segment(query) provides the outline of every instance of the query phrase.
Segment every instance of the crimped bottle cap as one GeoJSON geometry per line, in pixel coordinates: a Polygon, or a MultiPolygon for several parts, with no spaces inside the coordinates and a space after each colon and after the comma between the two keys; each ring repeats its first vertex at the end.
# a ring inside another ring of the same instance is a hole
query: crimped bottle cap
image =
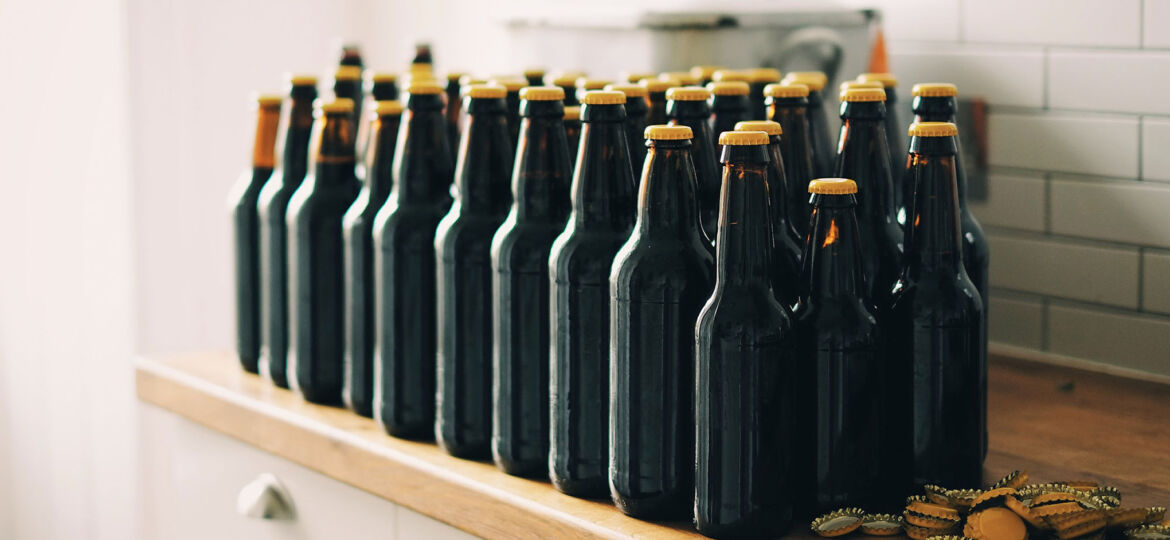
{"type": "Polygon", "coordinates": [[[504,88],[508,92],[513,92],[518,91],[528,85],[527,81],[523,79],[504,77],[499,78],[490,79],[489,84],[500,86],[504,88]]]}
{"type": "Polygon", "coordinates": [[[646,88],[648,92],[664,92],[673,87],[681,86],[680,82],[676,80],[644,79],[637,84],[646,88]]]}
{"type": "Polygon", "coordinates": [[[747,83],[742,81],[721,81],[708,84],[708,88],[712,94],[717,96],[722,95],[747,95],[750,89],[747,83]]]}
{"type": "Polygon", "coordinates": [[[931,97],[956,97],[959,93],[956,85],[949,83],[919,83],[912,86],[912,96],[931,97]]]}
{"type": "Polygon", "coordinates": [[[366,79],[374,83],[384,83],[395,82],[397,79],[397,74],[392,72],[376,71],[367,70],[366,75],[366,79]]]}
{"type": "Polygon", "coordinates": [[[892,536],[901,533],[903,529],[903,519],[898,516],[890,514],[869,514],[862,517],[860,528],[862,533],[874,536],[892,536]]]}
{"type": "Polygon", "coordinates": [[[342,65],[337,68],[334,74],[334,80],[360,80],[362,75],[360,67],[349,65],[342,65]]]}
{"type": "Polygon", "coordinates": [[[1059,538],[1077,538],[1086,536],[1103,529],[1107,526],[1107,522],[1104,510],[1086,510],[1071,514],[1052,517],[1046,520],[1059,538]]]}
{"type": "Polygon", "coordinates": [[[687,71],[680,71],[678,72],[665,72],[658,74],[658,78],[664,80],[677,80],[682,84],[688,86],[692,86],[700,84],[701,80],[700,78],[687,71]]]}
{"type": "Polygon", "coordinates": [[[522,73],[524,77],[541,78],[545,76],[546,72],[544,69],[538,68],[528,68],[530,69],[525,69],[522,73]]]}
{"type": "Polygon", "coordinates": [[[722,66],[712,65],[695,65],[690,70],[691,75],[701,80],[704,79],[711,79],[716,71],[723,69],[722,66]]]}
{"type": "Polygon", "coordinates": [[[716,71],[712,75],[712,80],[716,82],[731,82],[735,81],[742,82],[750,82],[752,79],[750,71],[740,70],[721,69],[716,71]]]}
{"type": "Polygon", "coordinates": [[[853,80],[851,81],[845,81],[839,84],[839,91],[843,93],[851,89],[862,88],[871,88],[884,89],[884,86],[879,82],[874,81],[864,82],[853,80]]]}
{"type": "Polygon", "coordinates": [[[763,131],[725,131],[720,134],[718,141],[719,145],[736,146],[764,145],[769,144],[770,140],[768,134],[763,131]]]}
{"type": "Polygon", "coordinates": [[[810,181],[808,185],[808,192],[813,194],[836,195],[856,194],[858,190],[856,184],[853,180],[844,178],[821,178],[810,181]]]}
{"type": "Polygon", "coordinates": [[[557,86],[561,87],[574,86],[578,77],[577,73],[558,72],[560,73],[549,73],[544,76],[544,83],[548,86],[557,86]]]}
{"type": "Polygon", "coordinates": [[[618,91],[624,93],[627,98],[644,98],[648,92],[645,88],[636,84],[609,84],[604,89],[608,91],[618,91]]]}
{"type": "Polygon", "coordinates": [[[1006,508],[996,507],[972,514],[968,519],[963,533],[979,540],[1024,540],[1027,536],[1027,529],[1022,519],[1014,513],[1006,508]]]}
{"type": "Polygon", "coordinates": [[[580,89],[589,90],[600,90],[613,81],[610,80],[581,77],[575,80],[575,86],[580,89]]]}
{"type": "Polygon", "coordinates": [[[805,84],[810,90],[817,91],[822,90],[828,81],[827,74],[817,71],[799,71],[797,72],[790,72],[782,79],[781,83],[798,83],[805,84]]]}
{"type": "Polygon", "coordinates": [[[740,121],[734,127],[735,131],[761,131],[767,133],[769,136],[782,135],[782,127],[778,122],[772,121],[740,121]]]}
{"type": "Polygon", "coordinates": [[[690,127],[684,126],[658,125],[647,126],[644,132],[644,138],[651,140],[688,140],[693,138],[693,133],[690,127]]]}
{"type": "Polygon", "coordinates": [[[782,74],[778,69],[770,68],[756,68],[749,71],[750,82],[777,82],[781,80],[782,74]]]}
{"type": "Polygon", "coordinates": [[[620,80],[630,83],[636,83],[647,78],[655,78],[658,73],[647,71],[635,71],[633,72],[628,71],[620,73],[620,80]]]}
{"type": "Polygon", "coordinates": [[[564,112],[563,119],[570,121],[580,121],[580,106],[564,106],[564,112]]]}
{"type": "Polygon", "coordinates": [[[565,96],[564,90],[558,86],[545,86],[541,87],[526,87],[520,90],[520,98],[529,101],[552,101],[563,100],[565,96]]]}
{"type": "Polygon", "coordinates": [[[786,98],[807,97],[809,94],[809,86],[799,83],[774,83],[766,86],[764,90],[764,95],[776,98],[786,98]]]}
{"type": "Polygon", "coordinates": [[[375,106],[376,114],[380,116],[389,116],[402,114],[403,106],[399,100],[384,100],[382,101],[376,101],[375,106]]]}
{"type": "Polygon", "coordinates": [[[420,73],[433,72],[433,68],[432,64],[426,63],[412,63],[409,67],[410,73],[415,74],[420,73]]]}
{"type": "Polygon", "coordinates": [[[260,108],[279,108],[283,101],[283,96],[276,94],[257,94],[254,98],[256,105],[260,108]]]}
{"type": "Polygon", "coordinates": [[[619,91],[592,90],[586,92],[581,100],[583,104],[590,105],[623,104],[626,102],[626,94],[619,91]]]}
{"type": "Polygon", "coordinates": [[[467,86],[479,84],[488,84],[489,80],[484,78],[471,75],[465,75],[459,79],[460,86],[467,86]]]}
{"type": "Polygon", "coordinates": [[[946,137],[958,135],[957,125],[947,122],[917,122],[910,125],[908,135],[914,137],[946,137]]]}
{"type": "Polygon", "coordinates": [[[1029,478],[1027,471],[1015,470],[1008,474],[992,485],[992,488],[1006,487],[1010,487],[1017,490],[1026,485],[1029,478]]]}
{"type": "Polygon", "coordinates": [[[354,103],[352,99],[346,98],[333,98],[329,99],[317,99],[314,103],[314,108],[324,113],[349,113],[353,111],[354,103]]]}
{"type": "Polygon", "coordinates": [[[289,83],[293,86],[316,86],[318,82],[318,78],[314,75],[298,74],[288,74],[286,77],[289,83]]]}
{"type": "Polygon", "coordinates": [[[1125,538],[1135,540],[1159,540],[1170,539],[1170,527],[1161,525],[1145,525],[1125,531],[1125,538]]]}
{"type": "Polygon", "coordinates": [[[462,76],[466,74],[465,72],[460,72],[456,71],[454,72],[448,72],[445,76],[448,81],[458,81],[462,76]]]}
{"type": "Polygon", "coordinates": [[[466,96],[473,98],[484,98],[488,99],[497,98],[503,98],[507,96],[508,89],[503,86],[495,84],[487,85],[473,85],[469,86],[466,92],[466,96]]]}
{"type": "Polygon", "coordinates": [[[411,94],[418,94],[422,95],[429,94],[438,94],[443,92],[443,87],[438,84],[434,79],[412,79],[406,91],[411,94]]]}
{"type": "Polygon", "coordinates": [[[864,73],[858,76],[857,80],[861,82],[866,82],[873,81],[881,83],[885,87],[896,87],[898,83],[897,77],[890,73],[864,73]]]}
{"type": "Polygon", "coordinates": [[[816,534],[823,537],[834,537],[846,535],[858,529],[861,525],[864,512],[858,508],[844,508],[823,515],[815,519],[810,526],[811,530],[816,534]]]}
{"type": "Polygon", "coordinates": [[[886,98],[884,90],[880,88],[854,88],[842,92],[840,97],[841,101],[850,102],[884,102],[886,98]]]}
{"type": "Polygon", "coordinates": [[[677,101],[705,101],[710,98],[711,92],[705,88],[697,86],[686,86],[684,87],[675,87],[669,88],[666,92],[667,99],[677,101]]]}
{"type": "Polygon", "coordinates": [[[1018,492],[1013,488],[1007,487],[1001,487],[999,488],[992,488],[981,493],[972,502],[972,509],[976,511],[992,506],[1001,506],[1005,497],[1014,495],[1018,492]]]}
{"type": "Polygon", "coordinates": [[[1016,496],[1008,496],[1004,498],[1004,506],[1015,513],[1031,525],[1038,528],[1047,528],[1046,522],[1040,517],[1033,513],[1031,509],[1020,501],[1016,496]]]}

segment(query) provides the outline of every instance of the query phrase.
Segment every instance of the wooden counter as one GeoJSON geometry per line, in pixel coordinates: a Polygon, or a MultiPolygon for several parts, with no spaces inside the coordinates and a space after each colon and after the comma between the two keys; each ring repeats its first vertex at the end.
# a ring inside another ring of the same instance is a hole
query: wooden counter
{"type": "MultiPolygon", "coordinates": [[[[499,472],[492,464],[451,458],[433,444],[400,440],[385,435],[374,422],[341,409],[305,403],[294,395],[241,370],[230,353],[202,353],[162,359],[141,359],[136,369],[138,399],[158,406],[308,468],[484,538],[700,538],[687,523],[662,524],[639,521],[623,515],[607,502],[581,500],[557,493],[549,483],[512,477],[499,472]]],[[[1016,468],[1027,470],[1035,481],[1090,479],[1120,487],[1127,505],[1170,504],[1170,386],[998,357],[991,360],[989,407],[991,446],[984,473],[990,482],[1016,468]]],[[[806,538],[804,524],[796,525],[793,538],[806,538]]]]}

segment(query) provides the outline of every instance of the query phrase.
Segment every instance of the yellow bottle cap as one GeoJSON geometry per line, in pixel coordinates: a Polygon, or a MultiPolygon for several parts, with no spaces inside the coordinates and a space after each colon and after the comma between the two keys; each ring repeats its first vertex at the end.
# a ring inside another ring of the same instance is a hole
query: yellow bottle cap
{"type": "Polygon", "coordinates": [[[349,65],[342,65],[337,68],[334,74],[334,80],[360,80],[362,75],[360,67],[349,65]]]}
{"type": "Polygon", "coordinates": [[[318,82],[318,78],[314,75],[296,74],[288,74],[286,77],[289,83],[293,86],[316,86],[318,82]]]}
{"type": "Polygon", "coordinates": [[[314,108],[324,113],[349,113],[353,112],[354,104],[353,100],[346,98],[334,98],[330,99],[317,99],[314,103],[314,108]]]}
{"type": "Polygon", "coordinates": [[[503,86],[492,84],[490,85],[472,85],[466,90],[466,95],[471,98],[496,99],[506,97],[508,89],[503,86]]]}
{"type": "Polygon", "coordinates": [[[885,87],[896,87],[898,83],[897,77],[890,73],[864,73],[858,76],[857,80],[861,82],[876,82],[881,83],[885,87]]]}
{"type": "Polygon", "coordinates": [[[718,141],[720,145],[740,146],[761,145],[767,145],[770,141],[768,134],[762,131],[725,131],[720,134],[718,141]]]}
{"type": "Polygon", "coordinates": [[[688,140],[693,138],[693,133],[690,127],[684,126],[658,125],[647,126],[644,132],[644,138],[651,140],[688,140]]]}
{"type": "Polygon", "coordinates": [[[571,87],[575,85],[578,75],[574,73],[551,73],[544,76],[544,84],[548,86],[571,87]]]}
{"type": "Polygon", "coordinates": [[[781,80],[782,74],[779,70],[772,68],[756,68],[749,71],[751,82],[777,82],[781,80]]]}
{"type": "Polygon", "coordinates": [[[941,137],[956,136],[958,132],[956,124],[947,122],[918,122],[911,125],[909,135],[915,137],[941,137]]]}
{"type": "Polygon", "coordinates": [[[885,91],[880,88],[852,88],[841,93],[840,100],[847,102],[884,102],[886,98],[885,91]]]}
{"type": "Polygon", "coordinates": [[[258,94],[253,98],[259,108],[279,108],[283,101],[283,96],[276,94],[258,94]]]}
{"type": "Polygon", "coordinates": [[[761,131],[767,133],[769,136],[782,135],[782,127],[778,122],[772,121],[741,121],[735,124],[735,131],[761,131]]]}
{"type": "Polygon", "coordinates": [[[609,84],[604,89],[608,91],[616,91],[623,92],[627,98],[644,98],[647,94],[647,89],[636,84],[609,84]]]}
{"type": "Polygon", "coordinates": [[[449,81],[458,81],[462,76],[467,74],[462,72],[448,72],[446,75],[446,79],[449,81]]]}
{"type": "Polygon", "coordinates": [[[465,75],[459,79],[459,85],[465,89],[473,85],[479,85],[488,84],[488,80],[483,78],[465,75]]]}
{"type": "Polygon", "coordinates": [[[858,190],[855,182],[851,179],[839,178],[821,178],[810,181],[808,185],[808,192],[816,194],[835,195],[856,194],[858,190]]]}
{"type": "Polygon", "coordinates": [[[658,75],[654,72],[638,71],[633,72],[621,72],[620,80],[630,83],[637,83],[643,79],[656,77],[658,75]]]}
{"type": "Polygon", "coordinates": [[[575,86],[580,89],[591,90],[602,90],[606,85],[611,83],[613,81],[602,79],[595,79],[584,77],[580,77],[575,82],[575,86]]]}
{"type": "Polygon", "coordinates": [[[727,82],[737,81],[740,82],[750,82],[752,79],[751,72],[744,70],[734,70],[722,69],[714,72],[712,76],[712,80],[718,82],[722,81],[727,82]]]}
{"type": "Polygon", "coordinates": [[[799,72],[790,72],[782,79],[781,83],[796,83],[805,84],[812,91],[821,91],[827,83],[827,76],[823,72],[815,71],[803,71],[799,72]]]}
{"type": "Polygon", "coordinates": [[[523,79],[513,78],[494,78],[489,81],[489,84],[496,85],[504,88],[508,92],[516,92],[528,85],[527,81],[523,79]]]}
{"type": "Polygon", "coordinates": [[[542,78],[546,73],[545,69],[537,68],[528,68],[530,69],[525,69],[522,73],[524,77],[542,78]]]}
{"type": "Polygon", "coordinates": [[[366,75],[366,79],[371,81],[374,83],[384,83],[395,82],[397,79],[397,74],[390,72],[378,72],[367,70],[366,75]]]}
{"type": "Polygon", "coordinates": [[[914,85],[912,89],[912,96],[931,97],[956,97],[958,94],[957,86],[950,83],[920,83],[914,85]]]}
{"type": "Polygon", "coordinates": [[[403,107],[400,101],[396,100],[384,100],[375,102],[376,114],[380,116],[387,116],[398,115],[402,113],[403,107]]]}
{"type": "Polygon", "coordinates": [[[680,82],[676,80],[645,79],[639,82],[639,85],[645,87],[648,92],[664,92],[673,87],[681,86],[680,82]]]}
{"type": "Polygon", "coordinates": [[[563,119],[570,121],[580,121],[580,106],[565,106],[564,109],[564,114],[563,119]]]}
{"type": "Polygon", "coordinates": [[[627,95],[619,91],[593,90],[586,92],[581,100],[584,105],[596,105],[625,104],[627,95]]]}
{"type": "Polygon", "coordinates": [[[711,79],[716,71],[724,68],[722,66],[714,65],[697,65],[692,67],[690,71],[691,75],[701,80],[704,79],[711,79]]]}
{"type": "Polygon", "coordinates": [[[438,94],[443,92],[443,87],[438,84],[434,79],[412,79],[406,91],[411,94],[438,94]]]}
{"type": "Polygon", "coordinates": [[[751,89],[746,82],[740,81],[722,81],[709,83],[707,87],[713,95],[717,96],[726,95],[747,95],[751,89]]]}
{"type": "Polygon", "coordinates": [[[526,87],[520,90],[520,98],[524,100],[533,101],[556,101],[563,100],[565,96],[564,90],[557,86],[544,86],[542,87],[526,87]]]}
{"type": "Polygon", "coordinates": [[[884,89],[884,86],[879,82],[873,81],[863,82],[854,80],[852,81],[845,81],[839,84],[839,91],[842,93],[850,89],[859,88],[871,88],[884,89]]]}
{"type": "Polygon", "coordinates": [[[412,74],[428,72],[433,72],[433,68],[432,64],[426,63],[413,63],[409,65],[409,70],[412,74]]]}
{"type": "Polygon", "coordinates": [[[788,84],[782,83],[774,83],[766,86],[764,90],[765,95],[776,98],[784,98],[807,97],[809,94],[809,89],[807,85],[798,83],[792,83],[788,84]]]}
{"type": "Polygon", "coordinates": [[[698,86],[686,86],[684,87],[674,87],[667,90],[666,94],[667,100],[680,101],[705,101],[710,98],[711,92],[705,88],[698,86]]]}
{"type": "Polygon", "coordinates": [[[665,72],[658,74],[658,78],[664,80],[677,80],[682,84],[688,86],[700,85],[701,79],[686,71],[681,71],[679,72],[665,72]]]}

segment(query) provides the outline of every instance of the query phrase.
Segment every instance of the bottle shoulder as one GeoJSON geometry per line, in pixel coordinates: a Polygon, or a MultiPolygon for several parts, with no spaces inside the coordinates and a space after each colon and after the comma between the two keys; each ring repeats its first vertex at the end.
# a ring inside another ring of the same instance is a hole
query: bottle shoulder
{"type": "Polygon", "coordinates": [[[937,320],[953,320],[971,317],[982,312],[983,308],[980,295],[964,271],[954,272],[927,272],[913,279],[904,274],[894,284],[891,295],[890,305],[895,317],[904,318],[908,316],[916,319],[926,317],[937,320]]]}
{"type": "Polygon", "coordinates": [[[649,236],[635,233],[619,250],[614,260],[611,278],[617,284],[627,287],[637,284],[648,286],[665,286],[682,280],[700,282],[709,290],[714,286],[715,262],[713,254],[708,250],[684,240],[665,235],[649,236]]]}
{"type": "Polygon", "coordinates": [[[740,335],[747,333],[758,336],[768,335],[787,336],[792,326],[791,313],[777,301],[771,291],[752,288],[724,287],[713,292],[701,311],[698,320],[699,331],[709,335],[726,337],[740,335]]]}

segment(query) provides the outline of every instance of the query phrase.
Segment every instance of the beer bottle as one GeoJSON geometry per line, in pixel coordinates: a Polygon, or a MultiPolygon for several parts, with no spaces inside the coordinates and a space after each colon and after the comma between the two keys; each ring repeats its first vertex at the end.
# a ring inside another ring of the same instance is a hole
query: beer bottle
{"type": "Polygon", "coordinates": [[[660,80],[673,81],[677,81],[679,86],[701,86],[705,84],[700,78],[695,76],[690,71],[680,71],[676,72],[664,72],[657,75],[660,80]]]}
{"type": "Polygon", "coordinates": [[[767,111],[765,103],[765,98],[764,89],[768,84],[777,83],[781,80],[781,72],[773,68],[757,68],[749,71],[749,114],[751,120],[767,120],[767,111]]]}
{"type": "Polygon", "coordinates": [[[552,243],[564,227],[570,211],[570,185],[573,168],[564,126],[563,89],[555,87],[528,87],[521,91],[523,121],[512,178],[513,204],[510,213],[492,240],[494,342],[493,389],[494,415],[493,456],[497,465],[508,474],[524,476],[548,476],[549,424],[550,311],[549,254],[552,243]]]}
{"type": "Polygon", "coordinates": [[[750,71],[746,70],[728,69],[721,69],[714,71],[711,78],[713,82],[738,82],[749,83],[752,79],[750,71]]]}
{"type": "Polygon", "coordinates": [[[453,161],[446,137],[446,121],[443,114],[443,88],[434,82],[411,81],[393,165],[393,185],[390,196],[374,218],[373,231],[376,302],[374,416],[385,431],[394,436],[406,438],[431,438],[434,432],[436,357],[436,282],[434,242],[437,225],[451,205],[450,186],[453,161]]]}
{"type": "Polygon", "coordinates": [[[699,218],[704,232],[703,236],[714,242],[717,226],[720,183],[719,169],[716,159],[717,155],[711,143],[709,120],[711,118],[710,91],[699,87],[675,87],[667,91],[667,114],[671,125],[685,126],[690,128],[693,136],[689,150],[697,176],[697,195],[699,202],[699,218]]]}
{"type": "Polygon", "coordinates": [[[564,123],[571,162],[575,163],[576,161],[582,128],[581,115],[581,106],[568,106],[564,108],[564,123]]]}
{"type": "Polygon", "coordinates": [[[449,148],[454,149],[458,147],[460,138],[462,117],[462,100],[460,80],[464,74],[459,72],[449,72],[446,76],[447,81],[445,88],[446,102],[444,111],[447,121],[447,135],[449,148]]]}
{"type": "Polygon", "coordinates": [[[288,359],[289,382],[292,389],[309,402],[330,404],[341,402],[344,373],[344,270],[342,216],[354,201],[360,188],[355,172],[355,131],[353,127],[353,102],[345,97],[315,104],[315,124],[311,146],[312,158],[310,172],[290,198],[286,218],[289,239],[290,347],[288,359]]]}
{"type": "Polygon", "coordinates": [[[313,103],[317,96],[317,77],[298,75],[289,79],[289,100],[283,109],[279,126],[277,154],[280,158],[280,165],[272,174],[259,193],[257,208],[260,224],[261,340],[260,372],[279,387],[288,388],[287,357],[289,345],[288,294],[288,255],[286,213],[290,197],[302,183],[308,170],[309,141],[313,127],[313,103]]]}
{"type": "Polygon", "coordinates": [[[509,131],[509,142],[514,146],[517,142],[521,126],[520,107],[520,95],[521,91],[525,86],[521,80],[510,78],[499,78],[490,80],[490,84],[494,85],[503,86],[507,92],[505,100],[506,108],[506,115],[509,131]]]}
{"type": "MultiPolygon", "coordinates": [[[[370,145],[369,140],[370,135],[369,130],[377,120],[376,110],[378,101],[392,101],[398,99],[397,79],[395,74],[367,71],[365,75],[364,90],[364,104],[365,110],[356,119],[358,123],[356,144],[359,169],[366,165],[367,150],[370,145]]],[[[359,170],[359,178],[362,172],[359,170]]]]}
{"type": "Polygon", "coordinates": [[[811,214],[807,194],[807,187],[813,176],[813,166],[809,124],[807,113],[809,91],[807,85],[791,84],[769,85],[766,89],[766,102],[769,109],[768,117],[781,125],[783,132],[781,139],[781,152],[786,171],[787,190],[788,219],[797,236],[798,246],[802,244],[808,232],[811,214]]]}
{"type": "Polygon", "coordinates": [[[575,91],[578,103],[579,105],[583,100],[585,93],[596,90],[603,90],[605,86],[614,81],[585,77],[580,77],[575,81],[576,89],[575,91]]]}
{"type": "Polygon", "coordinates": [[[563,102],[563,106],[579,106],[579,102],[576,95],[576,81],[581,74],[574,72],[562,72],[558,73],[551,73],[545,76],[544,83],[547,86],[553,86],[561,88],[565,95],[563,102]]]}
{"type": "Polygon", "coordinates": [[[415,45],[415,53],[410,64],[415,65],[423,64],[428,66],[433,65],[433,56],[429,44],[424,43],[420,43],[415,45]]]}
{"type": "Polygon", "coordinates": [[[841,110],[842,123],[835,171],[838,177],[854,179],[858,188],[858,218],[861,224],[862,246],[867,299],[879,307],[887,305],[890,289],[901,267],[902,231],[895,221],[892,196],[893,184],[888,161],[889,155],[884,126],[885,111],[883,90],[876,88],[849,89],[842,97],[841,110]]]}
{"type": "Polygon", "coordinates": [[[541,86],[546,73],[544,69],[536,68],[528,69],[523,72],[524,78],[526,82],[526,86],[541,86]]]}
{"type": "Polygon", "coordinates": [[[563,493],[586,498],[607,495],[609,367],[609,274],[616,252],[628,238],[635,218],[635,187],[626,138],[625,94],[615,91],[588,91],[583,97],[581,115],[583,126],[580,153],[572,183],[572,209],[567,225],[554,242],[549,256],[550,294],[553,304],[550,386],[552,390],[549,471],[553,485],[563,493]]]}
{"type": "Polygon", "coordinates": [[[373,417],[375,321],[373,220],[376,214],[388,198],[392,185],[392,169],[402,108],[400,102],[393,101],[375,101],[374,118],[370,123],[364,182],[356,200],[343,217],[345,285],[345,340],[343,400],[347,407],[363,416],[373,417]]]}
{"type": "MultiPolygon", "coordinates": [[[[980,224],[969,210],[967,202],[967,183],[959,136],[955,135],[956,154],[955,158],[964,266],[969,277],[980,294],[983,305],[983,338],[981,356],[981,373],[986,377],[987,338],[989,305],[989,245],[985,234],[980,224]]],[[[915,84],[912,90],[913,97],[912,108],[916,122],[954,122],[957,109],[957,87],[951,83],[915,84]]],[[[903,185],[904,193],[912,193],[913,185],[903,185]]],[[[985,436],[984,456],[987,440],[985,436]]],[[[984,389],[986,395],[986,382],[984,389]]]]}
{"type": "MultiPolygon", "coordinates": [[[[880,84],[886,93],[886,117],[885,124],[890,155],[890,164],[895,177],[894,188],[895,218],[899,217],[897,211],[904,207],[902,186],[900,180],[902,175],[900,173],[906,157],[906,142],[904,136],[906,125],[900,121],[898,112],[897,87],[898,80],[892,73],[862,73],[857,80],[861,82],[872,82],[880,84]]],[[[899,224],[904,223],[899,219],[899,224]]]]}
{"type": "MultiPolygon", "coordinates": [[[[712,95],[710,99],[711,105],[711,119],[712,143],[717,155],[721,155],[722,149],[718,142],[720,135],[725,131],[734,131],[735,124],[741,121],[750,120],[749,99],[750,86],[745,82],[739,81],[713,82],[707,86],[712,95]]],[[[717,75],[724,73],[720,71],[717,75]]]]}
{"type": "Polygon", "coordinates": [[[858,88],[884,89],[884,86],[880,82],[872,81],[868,81],[848,80],[840,83],[839,86],[839,96],[843,96],[848,90],[858,88]]]}
{"type": "Polygon", "coordinates": [[[681,86],[676,80],[645,79],[638,84],[647,90],[647,102],[649,107],[647,121],[649,125],[658,125],[667,123],[667,99],[666,94],[669,88],[681,86]]]}
{"type": "Polygon", "coordinates": [[[704,86],[714,81],[714,73],[724,68],[722,66],[712,65],[696,65],[691,68],[690,72],[692,76],[698,79],[697,85],[704,86]]]}
{"type": "Polygon", "coordinates": [[[357,130],[357,122],[361,120],[360,116],[363,110],[363,94],[361,69],[355,66],[343,65],[338,67],[334,75],[332,86],[332,91],[335,98],[349,99],[354,108],[351,112],[353,119],[350,123],[352,129],[357,130]]]}
{"type": "Polygon", "coordinates": [[[343,44],[341,48],[341,57],[339,61],[339,65],[348,66],[354,66],[360,69],[364,65],[362,56],[360,51],[360,47],[356,44],[351,43],[347,44],[343,44]]]}
{"type": "Polygon", "coordinates": [[[723,173],[714,292],[697,318],[695,374],[696,437],[694,521],[699,532],[714,537],[783,535],[792,524],[794,500],[802,494],[793,480],[794,451],[807,443],[795,430],[797,363],[788,345],[791,334],[790,310],[776,300],[772,229],[769,204],[769,135],[759,131],[734,131],[721,134],[723,173]]]}
{"type": "Polygon", "coordinates": [[[893,432],[898,439],[891,449],[912,460],[908,469],[914,485],[933,484],[969,488],[980,486],[986,413],[983,402],[985,380],[981,357],[983,308],[979,293],[964,271],[955,161],[957,128],[951,123],[925,122],[915,124],[910,143],[910,174],[914,179],[903,271],[892,289],[892,303],[886,321],[891,349],[890,390],[899,398],[891,417],[901,429],[893,432]]]}
{"type": "Polygon", "coordinates": [[[378,101],[389,101],[399,99],[399,93],[396,74],[387,72],[376,72],[370,71],[366,73],[365,86],[365,90],[371,100],[378,101]]]}
{"type": "Polygon", "coordinates": [[[490,247],[492,237],[503,221],[511,205],[510,179],[514,155],[507,120],[506,89],[498,86],[472,85],[466,92],[467,124],[461,142],[455,175],[458,196],[438,227],[435,242],[437,268],[437,357],[438,371],[436,437],[446,451],[455,456],[476,459],[489,459],[492,424],[492,303],[490,247]]]}
{"type": "Polygon", "coordinates": [[[880,474],[887,469],[881,450],[887,442],[886,407],[886,387],[881,383],[889,367],[879,355],[879,331],[874,311],[865,292],[861,229],[856,213],[858,186],[850,179],[830,178],[814,180],[808,186],[813,206],[811,230],[804,248],[800,297],[793,311],[801,369],[796,379],[802,381],[798,389],[801,403],[809,404],[801,413],[798,440],[803,441],[799,462],[803,464],[800,485],[807,486],[806,511],[825,512],[844,506],[880,504],[885,487],[880,474]]]}
{"type": "Polygon", "coordinates": [[[788,308],[796,301],[799,288],[801,245],[787,218],[787,182],[781,147],[782,129],[779,123],[772,121],[745,121],[736,124],[735,131],[758,131],[766,133],[769,141],[766,147],[769,159],[767,167],[767,194],[775,250],[771,261],[775,280],[772,285],[778,301],[788,308]]]}
{"type": "Polygon", "coordinates": [[[836,158],[836,148],[833,142],[833,136],[830,130],[828,120],[828,112],[824,104],[824,88],[827,83],[827,78],[823,72],[790,72],[781,82],[803,84],[809,88],[807,115],[809,126],[809,136],[812,143],[813,169],[814,177],[828,177],[833,176],[834,163],[836,158]]]}
{"type": "Polygon", "coordinates": [[[647,94],[645,87],[634,84],[617,85],[611,84],[606,86],[606,90],[622,92],[626,98],[625,106],[628,153],[633,169],[639,169],[645,158],[646,151],[642,137],[647,125],[648,107],[646,98],[647,94]]]}
{"type": "Polygon", "coordinates": [[[261,342],[259,221],[257,203],[260,191],[272,174],[275,163],[275,144],[282,100],[281,96],[261,95],[255,99],[257,118],[251,169],[242,174],[229,194],[233,227],[235,293],[236,313],[236,341],[238,358],[246,372],[258,373],[261,342]]]}
{"type": "Polygon", "coordinates": [[[625,71],[620,74],[619,79],[622,82],[629,84],[636,84],[644,79],[653,78],[657,77],[657,73],[649,71],[625,71]]]}
{"type": "Polygon", "coordinates": [[[697,314],[714,286],[714,257],[699,220],[696,176],[691,156],[691,128],[684,126],[649,126],[646,132],[649,150],[641,177],[636,223],[630,237],[617,254],[611,271],[609,469],[610,493],[618,509],[639,518],[678,518],[690,514],[693,508],[694,438],[694,333],[697,314]]]}

